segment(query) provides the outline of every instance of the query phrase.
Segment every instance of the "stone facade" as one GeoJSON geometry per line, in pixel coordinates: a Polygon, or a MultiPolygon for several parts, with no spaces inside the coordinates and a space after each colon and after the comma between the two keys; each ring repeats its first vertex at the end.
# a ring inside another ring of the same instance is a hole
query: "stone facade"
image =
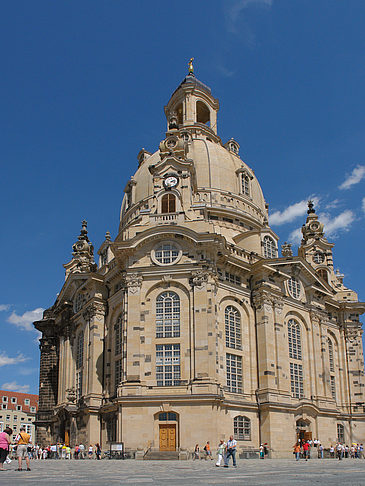
{"type": "Polygon", "coordinates": [[[214,444],[221,438],[234,433],[241,449],[253,449],[267,441],[274,457],[288,456],[297,437],[319,438],[326,447],[340,438],[348,442],[365,442],[364,361],[359,317],[365,310],[356,293],[344,287],[343,276],[333,270],[332,244],[324,237],[323,228],[310,202],[298,256],[294,256],[289,244],[282,245],[282,257],[278,256],[278,238],[268,224],[268,208],[253,170],[239,157],[239,145],[233,138],[223,145],[217,133],[218,100],[213,97],[210,89],[190,73],[176,89],[166,107],[167,132],[156,153],[140,150],[137,173],[127,183],[121,210],[119,233],[113,242],[108,232],[98,252],[99,262],[95,264],[85,221],[78,240],[73,246],[73,258],[65,267],[66,281],[55,303],[35,325],[42,333],[41,349],[40,399],[37,426],[39,442],[101,443],[105,449],[113,442],[123,442],[129,450],[148,449],[173,450],[192,449],[206,440],[214,444]]]}

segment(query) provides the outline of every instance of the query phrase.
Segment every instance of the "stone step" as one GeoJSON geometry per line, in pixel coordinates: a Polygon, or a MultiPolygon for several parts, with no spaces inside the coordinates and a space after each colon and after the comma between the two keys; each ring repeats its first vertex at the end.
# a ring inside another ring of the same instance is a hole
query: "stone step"
{"type": "Polygon", "coordinates": [[[160,451],[152,450],[147,452],[143,459],[146,460],[178,460],[179,458],[179,452],[177,451],[160,451]]]}

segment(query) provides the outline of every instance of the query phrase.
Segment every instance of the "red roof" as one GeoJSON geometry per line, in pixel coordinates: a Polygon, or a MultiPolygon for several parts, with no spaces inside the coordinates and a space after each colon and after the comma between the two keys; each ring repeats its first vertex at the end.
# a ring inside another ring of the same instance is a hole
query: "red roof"
{"type": "Polygon", "coordinates": [[[30,407],[35,407],[37,412],[38,409],[39,395],[32,394],[22,393],[11,391],[0,390],[0,404],[7,403],[7,410],[17,410],[17,406],[20,405],[22,406],[22,411],[26,412],[30,412],[30,407]],[[3,399],[4,396],[8,397],[8,399],[5,403],[3,399]],[[16,398],[16,403],[12,403],[12,398],[16,398]],[[25,399],[29,400],[29,405],[25,404],[25,399]]]}

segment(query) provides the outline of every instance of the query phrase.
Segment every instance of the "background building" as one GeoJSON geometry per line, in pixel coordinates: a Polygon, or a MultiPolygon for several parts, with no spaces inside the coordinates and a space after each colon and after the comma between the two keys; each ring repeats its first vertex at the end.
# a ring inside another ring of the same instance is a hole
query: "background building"
{"type": "Polygon", "coordinates": [[[10,391],[0,390],[0,401],[1,405],[0,418],[0,433],[8,426],[13,429],[13,440],[14,440],[21,426],[25,427],[27,433],[31,435],[31,440],[33,441],[35,437],[35,428],[34,423],[38,409],[38,395],[14,392],[10,391]]]}
{"type": "Polygon", "coordinates": [[[107,232],[96,266],[85,222],[73,250],[73,259],[65,265],[66,279],[55,303],[34,326],[41,331],[40,404],[37,420],[38,441],[45,444],[58,439],[72,444],[121,441],[131,450],[150,448],[162,451],[189,449],[205,440],[215,441],[234,433],[241,449],[255,448],[262,442],[268,442],[275,456],[286,456],[296,438],[319,438],[325,446],[339,439],[349,442],[365,442],[364,363],[359,316],[365,309],[355,293],[344,286],[343,276],[333,270],[333,245],[325,239],[323,226],[310,202],[298,256],[293,255],[290,245],[284,244],[279,258],[277,235],[269,227],[267,205],[254,172],[239,156],[240,145],[233,138],[223,145],[217,133],[218,102],[209,89],[190,72],[174,92],[166,107],[167,131],[158,151],[152,154],[142,148],[138,156],[138,169],[126,186],[121,210],[119,231],[115,241],[107,232]]]}

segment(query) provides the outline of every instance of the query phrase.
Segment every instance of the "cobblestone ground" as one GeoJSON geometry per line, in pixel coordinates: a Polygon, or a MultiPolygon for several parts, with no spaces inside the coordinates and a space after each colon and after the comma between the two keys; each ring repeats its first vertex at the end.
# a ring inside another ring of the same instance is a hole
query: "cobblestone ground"
{"type": "Polygon", "coordinates": [[[277,485],[284,486],[291,485],[297,485],[365,486],[365,460],[315,460],[294,462],[294,460],[278,459],[274,460],[239,460],[237,469],[216,467],[214,461],[176,461],[94,460],[74,461],[57,460],[31,461],[31,471],[15,471],[16,465],[14,460],[10,465],[6,465],[7,471],[0,472],[0,485],[14,485],[19,484],[56,486],[60,485],[77,486],[94,486],[99,485],[103,486],[130,485],[194,485],[198,484],[213,485],[227,485],[236,484],[253,486],[260,485],[270,486],[277,485]]]}

